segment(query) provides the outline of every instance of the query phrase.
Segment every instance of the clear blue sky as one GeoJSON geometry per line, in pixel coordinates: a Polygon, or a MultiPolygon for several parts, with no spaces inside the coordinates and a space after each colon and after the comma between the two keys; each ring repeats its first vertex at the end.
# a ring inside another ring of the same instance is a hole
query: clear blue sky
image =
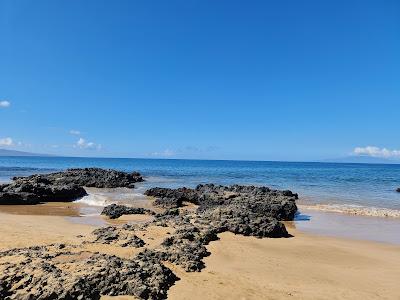
{"type": "Polygon", "coordinates": [[[109,156],[276,160],[309,160],[345,156],[358,147],[375,146],[379,149],[360,148],[359,153],[385,155],[384,146],[389,156],[400,156],[395,150],[400,148],[400,1],[378,1],[203,1],[34,1],[0,0],[0,147],[35,152],[89,156],[109,156]]]}

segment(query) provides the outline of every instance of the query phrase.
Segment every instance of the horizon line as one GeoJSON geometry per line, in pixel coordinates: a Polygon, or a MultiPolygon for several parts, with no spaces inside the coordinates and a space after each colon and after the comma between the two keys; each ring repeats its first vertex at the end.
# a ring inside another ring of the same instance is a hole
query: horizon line
{"type": "MultiPolygon", "coordinates": [[[[4,155],[0,157],[27,157],[34,158],[32,157],[49,158],[72,158],[95,159],[128,159],[151,160],[178,160],[201,161],[220,161],[243,162],[261,162],[284,163],[300,163],[341,164],[355,164],[378,165],[399,165],[400,161],[392,161],[388,160],[388,162],[347,162],[333,161],[336,159],[310,160],[306,160],[302,161],[298,160],[262,160],[240,159],[213,159],[191,158],[178,158],[156,157],[115,157],[93,156],[74,156],[51,154],[39,154],[27,152],[16,150],[8,150],[10,151],[16,151],[25,153],[29,153],[26,155],[4,155]]],[[[374,158],[376,157],[364,156],[355,156],[353,157],[370,158],[374,158]]],[[[1,150],[6,150],[8,149],[0,149],[1,150]]]]}

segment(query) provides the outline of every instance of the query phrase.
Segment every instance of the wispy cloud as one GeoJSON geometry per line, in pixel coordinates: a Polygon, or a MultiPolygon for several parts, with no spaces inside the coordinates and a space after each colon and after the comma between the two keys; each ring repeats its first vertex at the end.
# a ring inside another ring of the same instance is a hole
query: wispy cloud
{"type": "Polygon", "coordinates": [[[10,107],[11,103],[10,102],[6,100],[2,100],[1,102],[0,100],[0,108],[6,108],[10,107]]]}
{"type": "Polygon", "coordinates": [[[164,149],[166,150],[159,152],[155,152],[151,153],[151,156],[158,157],[171,157],[177,154],[176,153],[176,152],[172,150],[168,149],[164,149]]]}
{"type": "Polygon", "coordinates": [[[69,133],[73,135],[81,135],[81,132],[78,130],[70,130],[69,133]]]}
{"type": "Polygon", "coordinates": [[[372,157],[389,158],[400,158],[400,150],[391,150],[386,148],[382,148],[374,146],[368,146],[364,147],[357,147],[353,150],[353,154],[359,156],[368,156],[372,157]]]}
{"type": "Polygon", "coordinates": [[[0,141],[0,146],[13,146],[14,144],[13,139],[9,137],[5,137],[7,138],[1,138],[0,141]]]}
{"type": "Polygon", "coordinates": [[[86,149],[94,149],[99,150],[103,147],[99,144],[97,144],[93,142],[88,142],[83,138],[79,138],[79,139],[74,146],[75,148],[86,149]]]}
{"type": "Polygon", "coordinates": [[[195,157],[200,156],[204,154],[210,153],[215,151],[218,148],[212,146],[203,148],[199,147],[191,146],[187,146],[185,147],[176,149],[172,149],[168,148],[162,151],[154,152],[150,154],[150,156],[157,157],[169,158],[174,157],[195,157]]]}

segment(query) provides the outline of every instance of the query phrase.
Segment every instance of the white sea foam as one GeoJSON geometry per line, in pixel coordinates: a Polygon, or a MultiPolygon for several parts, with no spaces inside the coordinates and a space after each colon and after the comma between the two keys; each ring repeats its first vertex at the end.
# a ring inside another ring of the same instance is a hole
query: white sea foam
{"type": "Polygon", "coordinates": [[[374,207],[367,207],[358,205],[342,204],[316,204],[312,205],[298,205],[299,209],[306,209],[322,211],[339,213],[343,213],[353,215],[368,216],[379,217],[383,217],[400,218],[400,210],[384,208],[374,207]]]}
{"type": "Polygon", "coordinates": [[[85,204],[92,206],[105,206],[112,203],[109,203],[109,201],[108,197],[105,196],[100,194],[88,194],[88,195],[74,202],[78,203],[82,203],[85,204]]]}
{"type": "Polygon", "coordinates": [[[130,189],[123,188],[109,189],[86,188],[88,195],[74,202],[85,204],[91,206],[106,206],[114,203],[123,204],[131,204],[136,201],[139,201],[145,199],[145,196],[141,193],[134,192],[130,189]]]}

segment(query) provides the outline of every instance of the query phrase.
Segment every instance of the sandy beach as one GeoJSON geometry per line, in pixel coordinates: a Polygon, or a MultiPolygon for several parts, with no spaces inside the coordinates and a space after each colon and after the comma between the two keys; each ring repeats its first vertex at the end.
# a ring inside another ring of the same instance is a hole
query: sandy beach
{"type": "Polygon", "coordinates": [[[399,299],[400,289],[398,282],[400,275],[400,247],[383,244],[317,236],[302,233],[292,229],[293,238],[283,239],[260,239],[225,233],[220,235],[220,241],[212,242],[209,247],[212,255],[204,260],[207,267],[200,273],[177,273],[183,279],[172,287],[169,294],[170,299],[329,299],[399,299]]]}
{"type": "MultiPolygon", "coordinates": [[[[200,272],[188,273],[182,269],[169,263],[168,265],[180,279],[168,292],[168,299],[347,299],[399,299],[400,289],[398,282],[400,275],[400,246],[391,244],[322,236],[302,232],[295,228],[292,222],[285,224],[293,237],[276,239],[247,237],[226,233],[219,234],[220,240],[212,242],[207,247],[211,255],[205,259],[206,268],[200,272]]],[[[76,222],[66,213],[62,215],[27,214],[27,210],[21,209],[23,215],[4,211],[0,213],[0,249],[57,243],[79,244],[81,235],[89,235],[95,226],[81,222],[76,222]]],[[[144,235],[137,235],[154,245],[166,235],[165,228],[155,227],[144,235]]],[[[91,249],[121,256],[129,256],[130,252],[120,252],[117,248],[105,247],[102,249],[91,249]]],[[[113,297],[105,296],[101,299],[136,299],[128,296],[113,297]]],[[[60,204],[49,208],[49,212],[60,211],[60,204]]],[[[133,217],[125,220],[132,222],[133,217]]]]}

